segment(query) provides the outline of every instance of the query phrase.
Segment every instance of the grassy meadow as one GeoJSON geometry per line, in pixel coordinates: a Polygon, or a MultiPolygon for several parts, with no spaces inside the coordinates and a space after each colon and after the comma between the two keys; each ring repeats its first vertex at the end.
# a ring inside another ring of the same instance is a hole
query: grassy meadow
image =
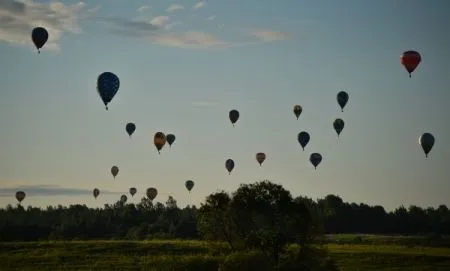
{"type": "MultiPolygon", "coordinates": [[[[148,241],[56,241],[0,243],[0,270],[128,270],[218,270],[218,266],[224,259],[228,252],[227,245],[220,243],[208,243],[200,241],[172,240],[152,240],[148,241]]],[[[450,247],[424,247],[420,237],[397,237],[366,235],[333,235],[324,237],[327,242],[317,245],[326,247],[332,258],[336,260],[340,270],[375,270],[379,271],[388,270],[450,270],[450,247]]]]}

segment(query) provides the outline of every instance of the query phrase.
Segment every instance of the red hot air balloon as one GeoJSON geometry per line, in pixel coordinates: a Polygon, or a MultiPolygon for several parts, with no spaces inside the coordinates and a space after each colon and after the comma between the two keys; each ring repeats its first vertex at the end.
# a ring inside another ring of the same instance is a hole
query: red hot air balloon
{"type": "Polygon", "coordinates": [[[400,60],[401,63],[409,73],[409,77],[411,77],[411,73],[415,70],[421,61],[421,55],[416,51],[415,51],[409,50],[411,51],[406,51],[401,55],[400,60]]]}

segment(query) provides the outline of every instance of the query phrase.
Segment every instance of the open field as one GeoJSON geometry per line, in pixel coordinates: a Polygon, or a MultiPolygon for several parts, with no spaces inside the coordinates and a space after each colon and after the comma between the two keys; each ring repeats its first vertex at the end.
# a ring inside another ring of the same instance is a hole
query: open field
{"type": "MultiPolygon", "coordinates": [[[[153,240],[149,241],[71,241],[12,243],[0,243],[0,270],[139,270],[216,270],[219,263],[224,259],[227,249],[225,245],[220,243],[210,244],[199,241],[169,240],[153,240]]],[[[336,260],[341,270],[450,270],[450,248],[436,248],[417,246],[405,246],[389,244],[341,244],[334,243],[324,245],[329,251],[332,258],[336,260]]]]}

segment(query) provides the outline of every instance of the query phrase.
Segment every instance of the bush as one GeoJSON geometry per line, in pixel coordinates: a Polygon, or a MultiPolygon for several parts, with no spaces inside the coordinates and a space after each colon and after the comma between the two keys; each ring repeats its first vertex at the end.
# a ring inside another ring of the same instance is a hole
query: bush
{"type": "Polygon", "coordinates": [[[250,270],[267,271],[271,271],[276,270],[273,268],[273,264],[268,258],[268,257],[261,252],[257,251],[251,251],[247,252],[241,252],[233,253],[227,256],[224,261],[220,266],[220,271],[233,271],[250,270]]]}
{"type": "Polygon", "coordinates": [[[334,261],[327,256],[327,251],[324,249],[320,249],[308,247],[301,249],[299,245],[290,245],[282,255],[278,270],[281,271],[337,271],[338,269],[334,261]]]}

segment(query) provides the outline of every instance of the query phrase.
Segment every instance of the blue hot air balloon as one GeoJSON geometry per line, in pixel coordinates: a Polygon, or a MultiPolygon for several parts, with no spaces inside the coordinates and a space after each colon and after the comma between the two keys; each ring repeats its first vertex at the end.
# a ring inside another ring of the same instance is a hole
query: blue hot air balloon
{"type": "Polygon", "coordinates": [[[104,104],[105,104],[106,110],[108,110],[108,102],[109,104],[119,89],[120,85],[120,83],[119,79],[114,73],[108,72],[104,72],[98,76],[97,83],[97,90],[104,104]]]}

